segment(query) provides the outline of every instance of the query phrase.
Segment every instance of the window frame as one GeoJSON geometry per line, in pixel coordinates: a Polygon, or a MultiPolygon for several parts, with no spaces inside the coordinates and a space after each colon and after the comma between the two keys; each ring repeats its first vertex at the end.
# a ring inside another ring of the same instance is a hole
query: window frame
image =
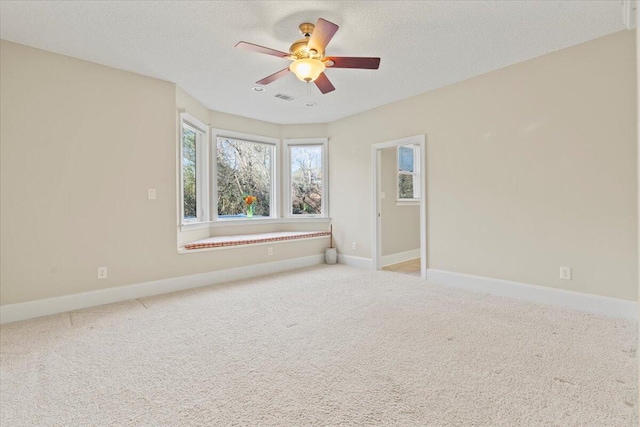
{"type": "Polygon", "coordinates": [[[279,161],[281,144],[279,139],[275,138],[219,129],[212,128],[210,132],[211,158],[210,174],[211,192],[211,223],[221,223],[240,224],[246,222],[251,223],[272,221],[279,218],[279,193],[278,182],[280,182],[280,163],[279,161]],[[250,143],[271,145],[273,149],[271,163],[271,187],[270,216],[266,218],[219,218],[218,213],[217,198],[218,194],[217,177],[217,142],[218,138],[225,138],[237,140],[250,143]]]}
{"type": "Polygon", "coordinates": [[[396,205],[410,205],[419,204],[421,191],[421,161],[420,144],[409,143],[408,144],[404,144],[396,146],[396,160],[395,164],[396,174],[396,205]],[[410,146],[413,150],[413,160],[414,172],[405,172],[399,170],[400,148],[406,147],[410,146]],[[400,198],[400,175],[408,175],[412,176],[413,186],[413,198],[400,198]]]}
{"type": "Polygon", "coordinates": [[[209,218],[209,205],[208,201],[209,187],[208,172],[209,168],[208,149],[208,126],[190,114],[184,112],[180,114],[179,139],[179,182],[180,196],[179,200],[180,206],[180,224],[184,225],[199,224],[208,222],[209,218]],[[185,220],[184,211],[184,157],[183,132],[185,127],[196,133],[196,218],[191,220],[185,220]]]}
{"type": "Polygon", "coordinates": [[[206,125],[183,110],[179,110],[180,116],[178,133],[178,176],[177,191],[179,196],[177,209],[178,213],[178,226],[180,233],[198,229],[266,224],[319,223],[330,222],[329,211],[329,178],[328,155],[328,138],[322,138],[282,139],[215,128],[210,125],[206,125]],[[249,142],[270,144],[275,147],[272,165],[272,194],[273,200],[270,207],[272,217],[264,218],[237,218],[219,219],[217,213],[217,137],[236,139],[249,142]],[[323,179],[324,177],[322,215],[286,215],[287,207],[290,203],[290,195],[287,201],[287,191],[282,191],[290,187],[289,176],[289,167],[284,160],[287,156],[288,149],[286,145],[287,140],[298,144],[300,143],[323,144],[323,179]],[[199,130],[206,130],[202,152],[197,152],[198,159],[206,159],[205,165],[198,168],[204,185],[200,185],[202,203],[207,209],[201,221],[194,221],[184,222],[184,206],[182,162],[182,128],[183,120],[199,130]]]}
{"type": "Polygon", "coordinates": [[[285,139],[283,146],[283,190],[284,196],[282,201],[283,205],[284,218],[329,218],[329,204],[328,191],[329,183],[328,174],[329,170],[328,165],[328,138],[297,138],[295,139],[285,139]],[[321,214],[293,214],[292,209],[291,166],[291,147],[298,146],[317,146],[321,147],[322,174],[322,191],[321,195],[322,199],[321,210],[321,214]]]}

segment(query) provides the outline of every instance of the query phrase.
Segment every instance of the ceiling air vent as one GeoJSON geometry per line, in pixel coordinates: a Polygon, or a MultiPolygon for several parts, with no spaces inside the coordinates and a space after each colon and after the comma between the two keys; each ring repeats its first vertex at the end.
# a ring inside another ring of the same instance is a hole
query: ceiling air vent
{"type": "Polygon", "coordinates": [[[288,101],[292,101],[296,99],[296,98],[291,96],[279,93],[280,94],[276,94],[275,97],[278,98],[288,101]]]}

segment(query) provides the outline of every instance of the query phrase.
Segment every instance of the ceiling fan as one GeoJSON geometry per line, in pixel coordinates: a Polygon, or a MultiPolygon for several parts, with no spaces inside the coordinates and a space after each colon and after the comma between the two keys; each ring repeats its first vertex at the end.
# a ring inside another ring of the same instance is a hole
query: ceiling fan
{"type": "Polygon", "coordinates": [[[290,66],[256,82],[257,84],[264,85],[268,84],[287,75],[292,72],[301,80],[307,82],[314,82],[323,95],[336,89],[324,73],[326,68],[379,69],[380,58],[366,57],[343,57],[325,56],[325,48],[338,29],[338,25],[321,18],[319,18],[316,24],[304,23],[298,27],[304,38],[296,41],[290,46],[289,53],[241,41],[234,47],[242,49],[288,59],[293,61],[290,66]]]}

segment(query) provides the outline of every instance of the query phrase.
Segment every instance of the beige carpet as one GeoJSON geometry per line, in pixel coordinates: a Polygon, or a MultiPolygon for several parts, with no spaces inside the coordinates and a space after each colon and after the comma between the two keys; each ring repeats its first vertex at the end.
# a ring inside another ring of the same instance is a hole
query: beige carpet
{"type": "Polygon", "coordinates": [[[343,266],[321,266],[238,283],[148,298],[6,325],[1,328],[0,417],[3,426],[203,425],[292,425],[568,426],[637,426],[636,323],[426,284],[418,278],[395,273],[367,271],[343,266]]]}

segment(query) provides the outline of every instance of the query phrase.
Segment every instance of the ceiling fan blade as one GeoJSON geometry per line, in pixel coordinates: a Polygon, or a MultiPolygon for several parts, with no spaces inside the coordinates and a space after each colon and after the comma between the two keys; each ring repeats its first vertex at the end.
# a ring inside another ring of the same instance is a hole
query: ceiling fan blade
{"type": "Polygon", "coordinates": [[[366,57],[327,57],[324,62],[332,61],[334,65],[331,65],[331,68],[346,68],[369,69],[378,69],[380,62],[380,58],[366,57]]]}
{"type": "Polygon", "coordinates": [[[256,84],[266,85],[289,74],[290,70],[289,68],[285,68],[285,69],[279,71],[256,82],[256,84]]]}
{"type": "Polygon", "coordinates": [[[327,93],[335,90],[335,88],[325,74],[326,73],[321,73],[317,79],[314,82],[321,92],[322,94],[326,94],[327,93]]]}
{"type": "Polygon", "coordinates": [[[321,54],[324,53],[326,47],[334,35],[338,31],[339,26],[326,20],[319,18],[312,33],[307,45],[308,49],[312,49],[316,51],[321,54]]]}
{"type": "Polygon", "coordinates": [[[269,48],[254,44],[241,41],[236,44],[235,47],[245,50],[251,51],[284,58],[290,55],[288,53],[269,48]]]}

